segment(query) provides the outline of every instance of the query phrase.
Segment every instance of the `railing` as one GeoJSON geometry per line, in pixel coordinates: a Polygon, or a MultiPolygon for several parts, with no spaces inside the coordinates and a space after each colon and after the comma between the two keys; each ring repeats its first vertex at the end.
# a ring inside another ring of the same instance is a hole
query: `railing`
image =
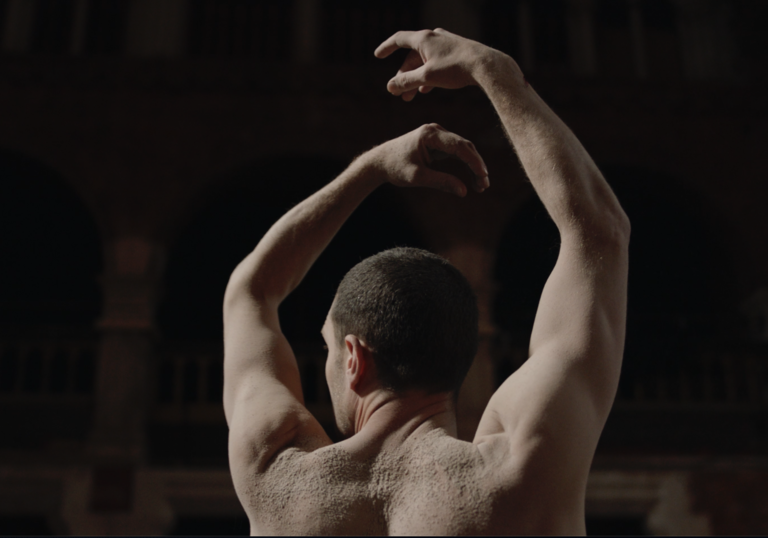
{"type": "MultiPolygon", "coordinates": [[[[768,357],[758,352],[702,353],[697,359],[671,365],[652,363],[639,365],[637,360],[630,364],[625,360],[616,401],[621,405],[652,404],[679,406],[740,405],[754,407],[768,405],[768,357]]],[[[498,364],[496,385],[499,385],[527,359],[527,348],[507,348],[498,364]]]]}
{"type": "MultiPolygon", "coordinates": [[[[684,72],[677,53],[670,54],[670,50],[685,48],[678,36],[677,4],[668,0],[600,0],[585,12],[563,0],[489,0],[471,5],[464,17],[479,22],[479,40],[516,56],[527,71],[546,75],[578,75],[642,78],[665,80],[680,78],[684,72]],[[593,40],[594,48],[585,44],[593,40]]],[[[173,15],[185,28],[186,41],[183,53],[193,57],[238,57],[261,62],[282,63],[291,58],[298,43],[308,40],[314,58],[320,62],[342,63],[371,62],[371,50],[396,30],[425,28],[432,25],[430,19],[422,20],[430,9],[418,0],[316,0],[297,2],[293,0],[187,0],[185,7],[173,15]]],[[[128,0],[29,0],[12,6],[8,0],[0,0],[0,39],[6,52],[69,55],[120,55],[134,35],[142,31],[142,25],[129,22],[132,3],[128,0]],[[12,33],[6,40],[2,32],[12,33]]]]}
{"type": "Polygon", "coordinates": [[[195,56],[234,56],[246,57],[268,61],[279,61],[285,59],[291,52],[292,16],[293,2],[286,0],[191,0],[190,4],[189,53],[195,56]]]}
{"type": "MultiPolygon", "coordinates": [[[[154,418],[157,422],[187,423],[221,422],[224,418],[222,404],[223,388],[223,353],[220,346],[205,344],[170,344],[162,351],[157,374],[157,395],[154,418]]],[[[298,345],[293,346],[299,367],[306,406],[321,423],[334,418],[324,374],[326,356],[319,345],[298,345]]]]}
{"type": "Polygon", "coordinates": [[[57,401],[77,401],[90,399],[94,385],[97,345],[95,340],[4,340],[0,340],[0,398],[13,400],[51,398],[57,401]]]}
{"type": "Polygon", "coordinates": [[[349,62],[370,61],[373,50],[385,39],[399,30],[414,30],[423,28],[421,20],[422,2],[407,0],[366,1],[362,2],[354,0],[326,0],[321,2],[321,13],[320,28],[322,60],[332,62],[349,62]]]}
{"type": "MultiPolygon", "coordinates": [[[[697,361],[686,364],[671,372],[647,368],[640,374],[628,367],[623,373],[614,410],[646,413],[656,417],[659,412],[669,412],[682,421],[690,411],[701,417],[711,412],[720,417],[724,412],[737,414],[728,416],[743,422],[766,408],[768,401],[768,360],[759,353],[705,353],[697,361]]],[[[222,402],[223,364],[221,347],[174,343],[162,352],[158,370],[157,397],[153,418],[154,424],[178,427],[223,425],[224,417],[222,402]]],[[[328,431],[333,431],[334,415],[324,373],[326,357],[319,345],[294,345],[307,408],[328,431]]],[[[499,383],[527,360],[527,349],[507,348],[497,361],[499,383]]]]}
{"type": "Polygon", "coordinates": [[[0,41],[7,52],[30,52],[48,55],[53,54],[116,54],[122,52],[125,29],[128,17],[129,0],[26,0],[13,6],[9,0],[0,0],[0,41]]]}
{"type": "Polygon", "coordinates": [[[768,362],[766,358],[751,354],[723,354],[717,355],[707,353],[692,361],[669,370],[658,365],[650,367],[643,372],[625,376],[620,383],[618,401],[692,404],[738,404],[761,405],[768,394],[768,362]]]}
{"type": "Polygon", "coordinates": [[[157,406],[155,410],[155,418],[160,421],[178,422],[191,421],[196,422],[219,421],[223,419],[222,401],[223,373],[222,351],[214,346],[206,345],[182,344],[167,347],[162,351],[157,372],[157,406]]]}

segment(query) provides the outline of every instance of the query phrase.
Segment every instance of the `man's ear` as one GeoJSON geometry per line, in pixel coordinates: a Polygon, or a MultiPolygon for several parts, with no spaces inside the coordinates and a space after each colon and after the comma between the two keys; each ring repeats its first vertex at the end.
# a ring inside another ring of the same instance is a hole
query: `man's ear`
{"type": "Polygon", "coordinates": [[[370,369],[372,357],[370,351],[365,344],[354,335],[347,335],[345,338],[346,351],[345,374],[350,387],[353,391],[358,392],[361,387],[365,377],[370,369]]]}

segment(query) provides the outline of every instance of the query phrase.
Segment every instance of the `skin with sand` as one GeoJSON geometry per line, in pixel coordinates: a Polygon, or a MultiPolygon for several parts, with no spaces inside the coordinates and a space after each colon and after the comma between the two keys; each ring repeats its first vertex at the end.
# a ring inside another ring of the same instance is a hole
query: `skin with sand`
{"type": "Polygon", "coordinates": [[[453,394],[416,391],[396,394],[379,384],[370,346],[357,334],[338,339],[330,314],[321,331],[328,347],[326,373],[337,423],[346,440],[334,444],[304,405],[295,356],[280,330],[277,306],[298,284],[344,222],[365,197],[386,181],[401,187],[431,187],[465,197],[468,187],[482,193],[489,186],[488,171],[472,143],[432,123],[381,145],[360,156],[338,178],[284,215],[233,272],[225,296],[225,412],[230,430],[229,451],[233,482],[251,523],[251,534],[584,534],[584,495],[594,450],[616,394],[624,342],[629,231],[629,221],[599,170],[574,135],[535,93],[512,58],[479,43],[438,29],[418,32],[397,32],[374,52],[380,59],[400,48],[411,49],[403,65],[386,89],[407,101],[434,88],[455,89],[477,84],[489,97],[528,176],[560,232],[561,246],[557,263],[544,288],[531,337],[529,359],[493,394],[472,442],[457,440],[453,394]],[[473,173],[460,178],[430,165],[435,155],[445,154],[461,159],[473,173]]]}

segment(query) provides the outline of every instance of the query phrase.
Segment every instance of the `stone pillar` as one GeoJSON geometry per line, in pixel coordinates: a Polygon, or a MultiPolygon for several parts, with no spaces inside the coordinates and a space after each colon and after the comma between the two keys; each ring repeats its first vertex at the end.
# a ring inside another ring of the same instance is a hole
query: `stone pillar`
{"type": "Polygon", "coordinates": [[[474,39],[480,39],[480,20],[476,4],[466,0],[426,0],[422,6],[422,17],[426,28],[431,29],[439,27],[467,38],[474,39]]]}
{"type": "Polygon", "coordinates": [[[742,314],[747,323],[747,334],[752,341],[765,344],[768,344],[768,287],[761,287],[757,289],[742,302],[741,307],[742,314]]]}
{"type": "Polygon", "coordinates": [[[678,27],[684,72],[689,79],[706,79],[732,76],[734,49],[728,26],[729,15],[727,3],[715,3],[710,0],[676,0],[678,11],[678,27]]]}
{"type": "Polygon", "coordinates": [[[631,1],[629,7],[629,17],[635,72],[636,76],[641,79],[645,79],[648,75],[647,56],[645,36],[645,32],[643,22],[643,18],[639,2],[631,1]]]}
{"type": "Polygon", "coordinates": [[[182,55],[186,48],[187,24],[187,14],[188,6],[186,0],[133,0],[130,8],[126,32],[126,51],[129,56],[164,57],[170,58],[182,55]]]}
{"type": "Polygon", "coordinates": [[[295,0],[293,24],[294,30],[293,58],[296,63],[304,64],[314,62],[318,59],[319,37],[319,27],[320,5],[319,0],[295,0]]]}
{"type": "Polygon", "coordinates": [[[139,237],[122,237],[107,243],[105,270],[102,279],[104,294],[103,314],[99,324],[102,334],[97,371],[94,405],[94,422],[89,443],[90,465],[72,468],[65,478],[62,494],[61,517],[67,524],[69,533],[77,535],[142,534],[161,535],[168,531],[174,518],[160,482],[144,467],[146,418],[151,396],[151,371],[155,338],[154,317],[158,286],[164,265],[164,252],[158,245],[139,237]]]}
{"type": "Polygon", "coordinates": [[[571,69],[575,75],[584,76],[592,76],[596,74],[597,68],[594,27],[594,0],[568,0],[568,33],[569,53],[571,69]]]}
{"type": "Polygon", "coordinates": [[[654,535],[681,536],[707,536],[712,534],[710,522],[706,515],[693,513],[687,473],[670,473],[661,484],[658,495],[658,502],[648,515],[646,522],[648,528],[654,535]]]}
{"type": "Polygon", "coordinates": [[[82,54],[84,50],[87,20],[89,8],[89,0],[76,0],[75,3],[72,28],[72,35],[70,45],[70,53],[74,55],[82,54]]]}
{"type": "Polygon", "coordinates": [[[469,281],[478,299],[480,341],[477,355],[460,391],[457,414],[458,418],[458,438],[469,441],[473,439],[481,417],[495,389],[495,371],[491,345],[497,330],[493,322],[492,309],[496,287],[493,279],[494,253],[477,246],[468,244],[459,244],[439,253],[460,270],[469,281]]]}
{"type": "Polygon", "coordinates": [[[619,465],[619,469],[591,470],[586,491],[585,507],[587,516],[612,517],[635,516],[644,516],[647,528],[652,535],[671,536],[683,536],[687,535],[702,536],[711,535],[711,525],[707,516],[693,511],[688,472],[678,470],[667,470],[663,471],[644,469],[628,470],[619,465]]]}
{"type": "Polygon", "coordinates": [[[518,30],[520,58],[516,59],[519,63],[520,67],[525,71],[533,69],[535,56],[532,17],[530,5],[528,0],[521,0],[518,5],[518,30]]]}
{"type": "Polygon", "coordinates": [[[80,467],[69,470],[63,484],[61,514],[69,534],[82,536],[93,535],[150,535],[159,536],[167,533],[173,523],[173,513],[167,497],[163,482],[157,474],[145,469],[138,470],[132,478],[132,498],[129,506],[124,509],[103,510],[93,504],[99,494],[109,500],[115,492],[95,492],[94,470],[84,467],[80,467]]]}
{"type": "Polygon", "coordinates": [[[107,244],[105,271],[102,280],[104,295],[103,315],[98,325],[102,333],[97,370],[93,425],[89,447],[92,466],[74,469],[66,481],[62,506],[62,517],[67,523],[70,533],[78,535],[135,534],[163,534],[172,521],[172,515],[159,489],[144,469],[146,416],[151,396],[150,376],[155,338],[154,317],[158,285],[163,267],[163,251],[156,245],[140,237],[122,237],[107,244]]]}
{"type": "Polygon", "coordinates": [[[3,32],[2,51],[8,53],[22,53],[27,52],[30,46],[31,36],[37,4],[36,0],[9,0],[6,5],[5,22],[3,32]]]}
{"type": "Polygon", "coordinates": [[[124,237],[111,242],[107,249],[106,270],[103,276],[104,302],[103,316],[99,324],[102,334],[97,376],[94,423],[91,440],[92,450],[97,462],[108,464],[128,465],[137,464],[143,459],[146,410],[150,396],[150,370],[154,344],[154,315],[158,285],[163,267],[163,251],[157,246],[139,237],[124,237]]]}

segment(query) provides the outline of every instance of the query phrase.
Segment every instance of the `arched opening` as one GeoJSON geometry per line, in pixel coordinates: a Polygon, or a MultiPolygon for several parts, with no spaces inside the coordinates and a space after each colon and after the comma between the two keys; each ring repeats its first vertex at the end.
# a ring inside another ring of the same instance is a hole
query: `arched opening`
{"type": "Polygon", "coordinates": [[[566,72],[568,57],[567,29],[568,21],[568,3],[563,0],[489,0],[481,3],[479,11],[481,24],[483,31],[483,42],[510,55],[521,63],[531,62],[531,66],[524,66],[526,70],[542,75],[558,75],[566,72]]]}
{"type": "Polygon", "coordinates": [[[365,2],[359,2],[347,0],[321,0],[320,5],[319,30],[319,46],[321,53],[319,57],[330,63],[360,63],[368,61],[371,53],[379,44],[399,30],[416,30],[423,27],[422,16],[424,2],[409,0],[369,0],[365,2]]]}
{"type": "Polygon", "coordinates": [[[605,172],[632,222],[627,331],[624,368],[620,386],[620,397],[630,399],[681,399],[680,370],[695,372],[701,363],[702,353],[732,336],[723,313],[729,306],[729,286],[725,261],[713,239],[695,194],[686,191],[667,178],[653,175],[642,169],[606,168],[605,172]],[[658,377],[668,380],[666,389],[653,381],[658,377]]]}
{"type": "MultiPolygon", "coordinates": [[[[630,258],[627,334],[619,398],[631,401],[683,401],[715,398],[724,390],[723,377],[716,376],[717,360],[709,374],[702,371],[710,353],[736,337],[728,313],[733,307],[727,264],[716,244],[697,197],[662,175],[638,168],[608,166],[603,170],[632,223],[630,258]]],[[[499,383],[516,369],[527,357],[528,342],[542,289],[557,259],[559,244],[558,231],[535,194],[508,225],[501,241],[495,275],[500,285],[494,308],[495,319],[502,332],[497,376],[499,383]]]]}
{"type": "MultiPolygon", "coordinates": [[[[95,321],[100,311],[101,299],[98,277],[102,269],[101,241],[98,229],[85,205],[57,174],[38,162],[8,153],[0,153],[0,251],[2,255],[0,266],[0,392],[29,399],[29,395],[51,396],[74,404],[89,396],[93,388],[96,338],[95,321]]],[[[58,405],[55,413],[50,410],[29,410],[33,415],[17,412],[5,414],[3,444],[37,445],[49,437],[83,435],[87,427],[86,414],[77,419],[56,414],[65,410],[58,405]]]]}
{"type": "Polygon", "coordinates": [[[255,58],[262,61],[286,61],[291,51],[293,2],[283,0],[279,1],[273,0],[254,2],[246,0],[192,0],[189,4],[189,37],[188,48],[192,56],[222,56],[255,58]]]}
{"type": "MultiPolygon", "coordinates": [[[[222,301],[229,276],[236,266],[256,245],[264,234],[285,212],[335,177],[344,169],[345,163],[318,157],[276,158],[244,169],[223,182],[224,186],[211,196],[172,244],[169,253],[164,296],[157,319],[166,344],[158,380],[158,399],[166,411],[164,424],[157,422],[150,436],[156,461],[183,460],[186,464],[205,463],[226,464],[226,426],[220,421],[209,421],[209,436],[199,435],[201,424],[189,410],[199,408],[201,417],[213,411],[201,411],[204,406],[219,409],[218,416],[223,420],[221,411],[222,301]],[[194,442],[182,442],[189,435],[194,435],[194,442]],[[210,446],[200,440],[206,437],[211,440],[210,446]]],[[[396,189],[384,186],[371,195],[352,216],[312,268],[303,282],[280,307],[281,327],[294,349],[299,365],[307,405],[329,431],[333,433],[333,417],[324,376],[325,354],[320,332],[338,284],[348,269],[366,257],[394,246],[422,246],[421,242],[411,227],[396,189]]]]}
{"type": "Polygon", "coordinates": [[[679,46],[677,11],[675,3],[668,0],[647,0],[640,2],[632,2],[617,0],[599,0],[595,5],[595,31],[598,68],[602,76],[621,78],[636,77],[648,77],[659,80],[667,80],[680,77],[682,73],[679,46]]]}
{"type": "Polygon", "coordinates": [[[39,163],[17,156],[0,153],[0,247],[3,253],[3,262],[0,266],[0,321],[4,327],[17,331],[23,328],[46,327],[91,328],[100,310],[100,291],[97,278],[102,269],[101,241],[97,227],[89,211],[75,193],[52,171],[39,163]]]}

